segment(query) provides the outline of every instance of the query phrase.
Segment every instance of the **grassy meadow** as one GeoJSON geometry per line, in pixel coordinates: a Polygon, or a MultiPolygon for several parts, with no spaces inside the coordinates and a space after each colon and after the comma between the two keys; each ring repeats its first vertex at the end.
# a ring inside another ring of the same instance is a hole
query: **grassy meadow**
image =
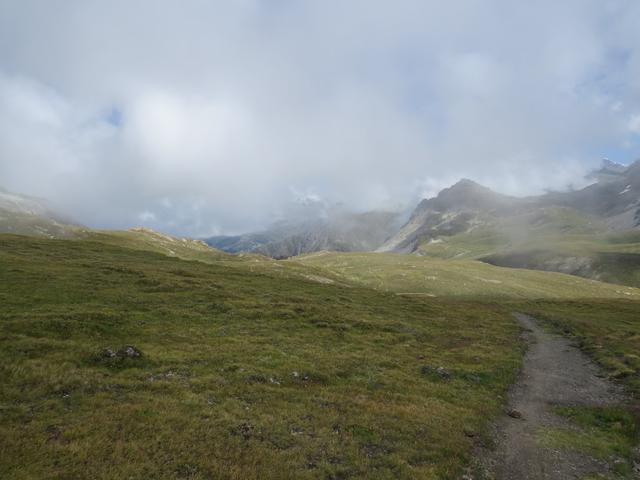
{"type": "Polygon", "coordinates": [[[493,306],[470,307],[464,302],[409,298],[356,286],[346,287],[302,278],[294,268],[292,274],[251,272],[252,262],[203,263],[92,241],[62,241],[0,236],[1,365],[3,387],[0,396],[0,478],[15,478],[353,478],[457,478],[469,458],[474,439],[482,436],[488,420],[501,411],[502,395],[518,369],[521,355],[518,330],[507,313],[493,306]],[[131,344],[143,354],[135,358],[109,355],[131,344]]]}
{"type": "Polygon", "coordinates": [[[613,407],[561,407],[557,413],[568,418],[567,428],[540,432],[539,442],[553,448],[570,452],[579,452],[612,464],[615,479],[635,479],[634,466],[639,461],[640,429],[640,301],[638,289],[603,283],[564,274],[498,267],[471,260],[444,260],[416,255],[370,254],[342,254],[323,252],[296,259],[301,263],[322,266],[332,273],[343,276],[354,282],[375,287],[383,291],[393,291],[400,296],[465,299],[470,306],[497,304],[505,311],[526,312],[540,321],[542,325],[569,337],[584,351],[600,364],[610,379],[624,386],[630,397],[628,405],[613,407]]]}
{"type": "Polygon", "coordinates": [[[415,255],[392,254],[319,252],[295,258],[289,261],[320,268],[327,272],[350,281],[380,290],[408,295],[479,300],[512,299],[584,299],[595,298],[640,300],[640,289],[631,287],[609,284],[560,273],[498,267],[474,260],[447,260],[415,255]]]}
{"type": "Polygon", "coordinates": [[[350,254],[321,252],[297,258],[297,262],[324,268],[329,273],[343,277],[351,281],[404,296],[472,300],[477,303],[498,302],[505,310],[526,312],[558,331],[573,336],[583,349],[593,356],[614,377],[623,381],[635,392],[640,392],[640,289],[590,280],[559,273],[499,267],[472,260],[444,260],[415,255],[383,254],[350,254]]]}
{"type": "Polygon", "coordinates": [[[501,268],[474,261],[446,261],[417,256],[319,253],[279,262],[254,255],[228,255],[202,246],[146,232],[92,233],[75,240],[52,240],[0,235],[0,376],[0,478],[73,478],[308,479],[386,478],[457,479],[462,475],[478,442],[490,442],[488,424],[504,409],[505,393],[518,372],[524,346],[511,313],[515,308],[564,322],[588,342],[603,335],[600,361],[623,352],[622,362],[634,362],[632,350],[637,344],[639,290],[559,274],[501,268]],[[624,313],[606,328],[599,324],[610,309],[624,313]]]}
{"type": "Polygon", "coordinates": [[[514,218],[505,219],[452,236],[443,236],[433,241],[425,242],[419,246],[417,253],[431,258],[450,259],[480,259],[492,264],[512,267],[563,272],[612,283],[640,287],[640,232],[610,233],[599,220],[569,209],[555,207],[514,218]]]}

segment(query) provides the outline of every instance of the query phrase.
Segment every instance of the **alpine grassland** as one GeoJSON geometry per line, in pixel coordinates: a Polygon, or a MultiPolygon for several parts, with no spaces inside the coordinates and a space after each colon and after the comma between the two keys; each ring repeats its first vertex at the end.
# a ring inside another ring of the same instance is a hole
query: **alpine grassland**
{"type": "Polygon", "coordinates": [[[511,313],[517,309],[544,313],[544,319],[562,318],[586,343],[609,331],[600,361],[613,358],[634,366],[632,349],[637,345],[639,290],[560,274],[501,268],[474,261],[450,261],[403,255],[318,253],[281,262],[254,255],[226,255],[198,244],[154,237],[149,232],[111,234],[104,232],[67,240],[40,239],[13,235],[0,235],[0,373],[0,477],[5,478],[189,478],[193,479],[334,478],[461,478],[478,443],[491,443],[490,424],[504,409],[507,390],[518,374],[525,345],[511,313]],[[616,321],[628,328],[617,336],[617,324],[595,327],[611,305],[625,314],[616,321]],[[581,315],[585,298],[600,298],[589,302],[588,316],[581,315]]]}
{"type": "Polygon", "coordinates": [[[5,235],[0,238],[1,366],[0,474],[1,478],[457,478],[470,457],[474,440],[484,435],[488,420],[499,414],[505,391],[519,368],[521,352],[517,329],[508,313],[495,306],[399,296],[352,284],[344,286],[302,277],[294,267],[290,276],[281,272],[287,265],[251,272],[252,262],[203,263],[87,240],[51,240],[5,235]]]}

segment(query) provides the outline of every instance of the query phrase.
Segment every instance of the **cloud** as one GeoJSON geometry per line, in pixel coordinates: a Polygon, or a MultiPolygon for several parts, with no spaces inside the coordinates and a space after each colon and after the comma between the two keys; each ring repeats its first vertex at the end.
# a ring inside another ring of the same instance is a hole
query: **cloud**
{"type": "Polygon", "coordinates": [[[364,2],[307,2],[247,0],[232,2],[115,1],[68,0],[54,4],[25,0],[0,3],[0,184],[12,190],[47,197],[61,209],[92,226],[125,228],[139,224],[189,236],[255,229],[289,212],[290,204],[305,198],[323,206],[341,203],[357,210],[406,206],[462,177],[470,177],[507,193],[526,194],[572,184],[610,152],[621,152],[623,163],[639,155],[635,119],[640,108],[640,33],[640,5],[634,1],[567,0],[518,3],[503,0],[364,2]]]}

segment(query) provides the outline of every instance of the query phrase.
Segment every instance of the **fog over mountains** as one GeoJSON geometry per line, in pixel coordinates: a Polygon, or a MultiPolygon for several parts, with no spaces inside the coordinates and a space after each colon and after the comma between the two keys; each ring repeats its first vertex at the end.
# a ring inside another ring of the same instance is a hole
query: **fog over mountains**
{"type": "MultiPolygon", "coordinates": [[[[502,194],[469,179],[462,179],[430,198],[425,198],[411,211],[374,211],[355,213],[345,205],[327,205],[318,200],[309,200],[290,211],[290,215],[276,222],[266,229],[233,236],[217,236],[205,238],[209,245],[231,253],[248,252],[283,258],[324,250],[341,251],[368,251],[412,253],[429,244],[439,243],[448,238],[481,231],[508,237],[511,246],[530,236],[533,230],[542,228],[547,234],[562,235],[579,233],[596,234],[640,230],[640,160],[626,166],[604,160],[601,168],[588,174],[589,185],[581,189],[547,193],[539,196],[519,197],[502,194]]],[[[66,212],[56,212],[46,200],[9,192],[3,189],[0,193],[0,232],[50,236],[55,237],[72,236],[78,227],[66,212]]]]}
{"type": "Polygon", "coordinates": [[[386,251],[408,253],[416,251],[421,244],[483,228],[489,228],[502,232],[507,222],[510,234],[526,236],[532,225],[526,222],[544,222],[549,213],[561,211],[563,216],[580,220],[580,225],[549,225],[550,230],[556,229],[558,234],[567,233],[586,226],[593,232],[636,230],[640,225],[640,160],[627,167],[605,160],[601,168],[589,174],[588,178],[596,181],[585,188],[563,192],[551,192],[540,196],[518,197],[500,194],[471,180],[463,179],[443,190],[434,197],[422,200],[413,211],[408,221],[402,225],[403,215],[399,213],[373,211],[363,214],[352,214],[334,211],[321,218],[298,221],[282,221],[263,231],[236,236],[219,236],[206,239],[210,245],[231,252],[253,252],[281,258],[322,250],[351,251],[386,251]]]}
{"type": "Polygon", "coordinates": [[[53,2],[26,0],[0,3],[0,184],[11,191],[49,199],[52,205],[92,228],[130,228],[136,224],[177,235],[204,237],[265,230],[278,220],[287,220],[291,203],[316,198],[329,205],[344,204],[357,213],[409,208],[465,177],[498,191],[519,197],[574,185],[604,157],[626,162],[640,156],[640,36],[640,2],[586,0],[511,2],[502,0],[451,2],[427,0],[324,2],[263,1],[259,0],[192,2],[183,5],[169,0],[53,2]]]}
{"type": "Polygon", "coordinates": [[[470,180],[463,179],[451,187],[442,191],[434,198],[423,200],[414,211],[408,223],[378,250],[383,251],[393,251],[408,252],[414,251],[421,242],[435,239],[441,236],[449,236],[469,231],[475,228],[494,224],[496,219],[517,218],[555,207],[562,207],[573,210],[576,215],[593,216],[593,224],[602,224],[603,228],[614,231],[620,231],[637,228],[640,224],[640,160],[627,167],[606,161],[602,168],[590,174],[590,178],[597,178],[596,182],[582,189],[564,192],[551,192],[544,195],[518,198],[497,193],[470,180]]]}
{"type": "MultiPolygon", "coordinates": [[[[321,251],[352,252],[387,252],[418,255],[447,259],[473,259],[501,266],[557,271],[609,282],[631,285],[640,284],[640,256],[636,253],[640,238],[640,160],[626,167],[606,160],[601,167],[587,175],[591,183],[583,188],[526,197],[511,196],[496,192],[469,179],[462,179],[432,197],[423,199],[411,212],[391,211],[374,211],[355,213],[345,205],[328,205],[318,199],[309,199],[292,210],[289,215],[266,229],[233,236],[215,236],[204,239],[210,247],[232,253],[252,253],[280,259],[321,251]]],[[[0,195],[0,232],[55,238],[88,238],[101,233],[80,225],[50,208],[46,201],[1,190],[0,195]]],[[[189,239],[172,237],[144,228],[136,228],[118,234],[155,247],[176,256],[175,245],[181,245],[189,239]]],[[[206,249],[205,243],[198,240],[198,250],[206,249]]]]}

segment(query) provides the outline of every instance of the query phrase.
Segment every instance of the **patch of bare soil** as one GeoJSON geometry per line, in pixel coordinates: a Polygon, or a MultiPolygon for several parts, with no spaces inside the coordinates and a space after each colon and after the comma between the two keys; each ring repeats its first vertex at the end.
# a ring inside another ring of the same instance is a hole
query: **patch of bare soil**
{"type": "Polygon", "coordinates": [[[606,462],[581,453],[550,448],[540,443],[540,432],[549,429],[569,427],[567,420],[553,413],[554,406],[608,406],[624,403],[625,398],[620,388],[606,379],[590,359],[564,337],[546,332],[538,326],[533,318],[520,314],[514,314],[523,327],[529,347],[525,357],[520,379],[511,389],[508,409],[504,417],[496,425],[496,445],[492,452],[480,452],[476,472],[466,477],[470,479],[482,478],[502,480],[550,480],[579,479],[591,476],[609,474],[611,466],[606,462]]]}

